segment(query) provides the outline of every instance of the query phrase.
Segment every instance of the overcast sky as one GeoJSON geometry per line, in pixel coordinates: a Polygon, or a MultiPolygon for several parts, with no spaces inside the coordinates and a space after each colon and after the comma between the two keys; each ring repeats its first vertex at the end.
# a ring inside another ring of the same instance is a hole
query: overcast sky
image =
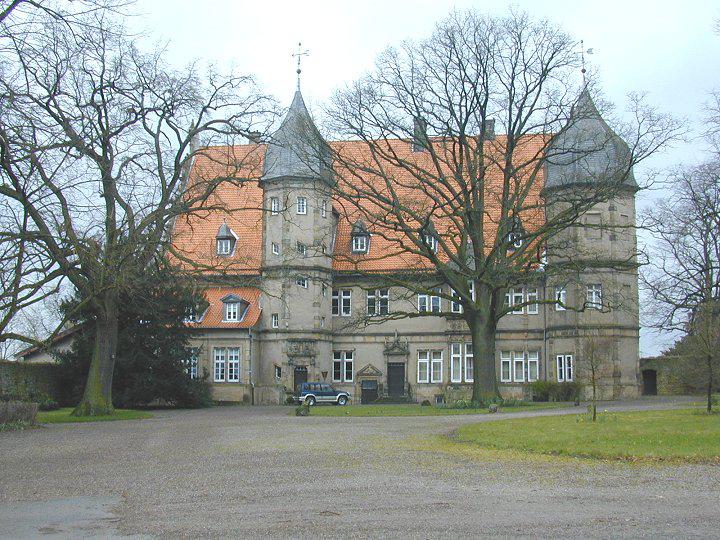
{"type": "MultiPolygon", "coordinates": [[[[311,54],[303,60],[302,92],[311,109],[322,106],[334,90],[372,68],[377,53],[408,38],[422,39],[430,34],[435,23],[454,9],[474,8],[489,14],[506,14],[511,4],[530,13],[533,17],[550,19],[595,52],[588,59],[597,71],[604,95],[622,111],[628,92],[644,92],[650,105],[688,121],[697,134],[702,128],[702,110],[711,89],[720,87],[720,35],[714,30],[720,17],[720,3],[716,0],[656,1],[618,0],[534,0],[507,2],[496,0],[336,0],[332,1],[140,0],[137,6],[140,12],[129,24],[136,30],[143,31],[148,42],[169,41],[167,59],[178,68],[196,59],[254,74],[264,90],[277,98],[281,104],[288,105],[295,87],[295,62],[292,56],[299,40],[311,54]]],[[[697,140],[677,145],[649,164],[654,168],[669,168],[676,164],[693,162],[703,159],[702,144],[697,140]]],[[[655,354],[670,341],[643,331],[641,354],[655,354]]],[[[641,193],[637,203],[641,209],[663,193],[641,193]]]]}

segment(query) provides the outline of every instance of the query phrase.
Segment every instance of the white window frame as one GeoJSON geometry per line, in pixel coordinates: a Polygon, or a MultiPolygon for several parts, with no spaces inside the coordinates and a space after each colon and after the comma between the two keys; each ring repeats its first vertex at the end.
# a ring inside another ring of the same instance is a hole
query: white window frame
{"type": "Polygon", "coordinates": [[[451,307],[450,311],[453,313],[463,313],[463,307],[461,303],[454,300],[456,298],[460,298],[456,291],[455,290],[451,288],[451,307]]]}
{"type": "Polygon", "coordinates": [[[429,295],[425,294],[418,294],[418,312],[425,313],[429,312],[429,295]]]}
{"type": "Polygon", "coordinates": [[[190,348],[190,356],[187,363],[187,367],[186,371],[190,379],[198,378],[199,352],[197,348],[190,348]]]}
{"type": "Polygon", "coordinates": [[[278,215],[280,212],[280,201],[278,197],[271,197],[270,200],[270,207],[271,215],[278,215]]]}
{"type": "Polygon", "coordinates": [[[224,382],[226,377],[226,352],[224,348],[214,348],[213,352],[214,378],[214,382],[224,382]]]}
{"type": "Polygon", "coordinates": [[[239,322],[240,318],[239,307],[239,302],[226,302],[224,312],[224,322],[239,322]]]}
{"type": "Polygon", "coordinates": [[[326,218],[327,214],[327,200],[323,200],[321,203],[321,216],[322,218],[326,218]]]}
{"type": "Polygon", "coordinates": [[[358,234],[352,236],[352,253],[367,253],[369,250],[369,236],[364,234],[358,234]]]}
{"type": "Polygon", "coordinates": [[[512,361],[513,361],[512,357],[513,353],[510,351],[501,351],[501,363],[500,378],[501,382],[512,382],[512,361]],[[507,375],[505,375],[505,366],[507,366],[507,375]]]}
{"type": "Polygon", "coordinates": [[[523,236],[520,232],[513,231],[508,234],[507,240],[511,247],[511,249],[515,250],[521,248],[524,242],[523,236]]]}
{"type": "Polygon", "coordinates": [[[307,198],[304,196],[298,196],[296,200],[296,213],[299,215],[306,215],[307,213],[307,198]]]}
{"type": "Polygon", "coordinates": [[[423,236],[423,241],[428,248],[436,254],[438,250],[438,240],[433,234],[425,233],[423,236]]]}
{"type": "Polygon", "coordinates": [[[520,351],[513,351],[512,354],[513,361],[512,365],[513,369],[513,382],[525,382],[525,357],[524,352],[520,351]],[[518,363],[520,367],[518,370],[518,363]]]}
{"type": "Polygon", "coordinates": [[[281,380],[282,378],[282,367],[276,364],[274,366],[274,371],[275,379],[277,380],[281,380]]]}
{"type": "Polygon", "coordinates": [[[557,378],[558,382],[572,382],[574,377],[573,368],[573,355],[569,354],[561,354],[556,356],[557,378]]]}
{"type": "Polygon", "coordinates": [[[521,289],[511,289],[512,295],[512,304],[513,306],[521,304],[521,307],[517,308],[512,311],[513,314],[523,314],[525,311],[524,306],[522,306],[525,297],[524,293],[524,289],[520,288],[521,289]]]}
{"type": "Polygon", "coordinates": [[[354,351],[350,350],[335,350],[333,353],[333,367],[332,378],[333,382],[354,382],[354,351]]]}
{"type": "Polygon", "coordinates": [[[343,371],[342,366],[342,351],[333,351],[333,367],[332,378],[333,382],[342,382],[343,371]]]}
{"type": "Polygon", "coordinates": [[[602,284],[588,284],[586,290],[586,301],[589,308],[601,310],[602,306],[603,291],[602,284]]]}
{"type": "Polygon", "coordinates": [[[527,314],[539,314],[539,305],[537,302],[539,298],[538,288],[528,288],[525,292],[525,297],[528,302],[535,302],[527,306],[527,314]]]}
{"type": "Polygon", "coordinates": [[[574,368],[573,355],[567,354],[565,357],[565,382],[572,382],[574,379],[574,368]]]}
{"type": "Polygon", "coordinates": [[[275,255],[279,255],[280,252],[278,243],[272,242],[271,245],[271,249],[273,254],[275,255]]]}
{"type": "Polygon", "coordinates": [[[228,238],[221,238],[216,240],[216,251],[218,255],[231,255],[232,251],[232,239],[228,238]]]}
{"type": "Polygon", "coordinates": [[[339,290],[333,289],[331,297],[331,316],[340,316],[340,299],[339,290]]]}
{"type": "Polygon", "coordinates": [[[418,350],[417,377],[417,381],[419,384],[426,383],[430,383],[430,350],[418,350]],[[421,366],[424,366],[425,377],[421,377],[421,366]]]}
{"type": "Polygon", "coordinates": [[[348,317],[352,315],[352,289],[344,289],[339,291],[339,304],[338,302],[340,316],[348,317]]]}
{"type": "Polygon", "coordinates": [[[375,289],[373,290],[367,290],[367,312],[368,316],[376,316],[389,314],[389,289],[375,289]],[[383,305],[385,309],[383,311],[383,305]]]}
{"type": "Polygon", "coordinates": [[[527,382],[533,382],[539,379],[540,372],[539,355],[539,351],[528,351],[527,356],[527,382]],[[535,366],[535,372],[534,376],[531,376],[531,365],[535,366]]]}
{"type": "Polygon", "coordinates": [[[431,383],[438,384],[443,382],[443,350],[431,350],[430,375],[430,379],[431,383]],[[435,366],[439,364],[439,377],[435,377],[435,366]]]}
{"type": "Polygon", "coordinates": [[[450,357],[451,361],[450,366],[450,383],[458,383],[462,382],[463,366],[463,356],[462,351],[463,347],[463,343],[451,343],[450,350],[450,357]]]}
{"type": "Polygon", "coordinates": [[[566,309],[565,305],[567,304],[567,290],[565,286],[558,286],[554,288],[555,306],[555,311],[565,311],[566,309]]]}
{"type": "Polygon", "coordinates": [[[279,328],[279,314],[277,313],[272,313],[271,316],[271,328],[279,328]]]}
{"type": "Polygon", "coordinates": [[[474,356],[473,347],[472,343],[465,343],[465,359],[464,372],[465,382],[474,382],[474,356]],[[468,376],[469,373],[473,376],[468,376]]]}
{"type": "Polygon", "coordinates": [[[307,245],[303,243],[298,241],[297,244],[297,250],[299,254],[303,257],[307,256],[307,245]]]}
{"type": "Polygon", "coordinates": [[[305,276],[297,276],[296,280],[296,284],[302,288],[307,289],[308,287],[308,278],[305,276]]]}
{"type": "Polygon", "coordinates": [[[241,356],[239,347],[231,347],[227,349],[227,382],[239,382],[240,378],[241,356]]]}

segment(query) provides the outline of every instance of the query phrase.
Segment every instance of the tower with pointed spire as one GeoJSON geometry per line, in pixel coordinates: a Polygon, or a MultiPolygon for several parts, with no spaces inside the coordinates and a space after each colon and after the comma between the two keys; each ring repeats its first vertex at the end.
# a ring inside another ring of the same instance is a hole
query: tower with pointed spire
{"type": "MultiPolygon", "coordinates": [[[[268,143],[265,154],[261,182],[265,212],[264,221],[262,278],[265,295],[263,313],[265,331],[262,341],[264,358],[277,358],[276,365],[287,362],[281,369],[289,368],[295,372],[288,380],[323,380],[319,359],[332,358],[331,309],[332,265],[331,256],[333,223],[331,196],[333,178],[329,147],[319,132],[298,89],[280,126],[268,143]]],[[[259,367],[269,372],[261,374],[261,380],[272,380],[273,363],[265,362],[259,367]]]]}
{"type": "Polygon", "coordinates": [[[548,289],[557,297],[562,296],[570,309],[548,310],[546,330],[548,358],[554,358],[557,373],[568,369],[568,357],[587,358],[589,346],[601,347],[608,352],[603,363],[603,375],[600,389],[602,398],[609,399],[637,396],[639,373],[639,314],[635,198],[638,187],[633,173],[631,152],[625,141],[612,130],[603,118],[585,85],[573,107],[567,125],[552,141],[548,149],[544,195],[548,203],[547,212],[551,215],[583,200],[600,201],[587,208],[574,225],[552,239],[548,246],[548,289]],[[553,277],[553,266],[566,269],[558,274],[563,278],[553,277]]]}

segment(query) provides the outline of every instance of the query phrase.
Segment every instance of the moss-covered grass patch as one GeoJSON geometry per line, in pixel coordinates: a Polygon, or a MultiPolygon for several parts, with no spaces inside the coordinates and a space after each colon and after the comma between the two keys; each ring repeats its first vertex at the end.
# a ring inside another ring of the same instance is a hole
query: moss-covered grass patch
{"type": "Polygon", "coordinates": [[[455,435],[457,441],[484,448],[607,460],[662,462],[720,463],[720,415],[710,415],[698,410],[685,409],[679,410],[645,411],[621,413],[602,413],[596,423],[588,421],[585,415],[550,416],[507,420],[467,425],[458,429],[455,435]]]}
{"type": "MultiPolygon", "coordinates": [[[[349,405],[345,406],[323,405],[317,405],[310,408],[310,416],[340,417],[344,416],[353,417],[388,417],[421,416],[459,415],[478,414],[488,414],[488,408],[456,408],[440,406],[422,406],[418,404],[372,404],[368,405],[349,405]]],[[[567,407],[567,404],[547,403],[540,403],[536,404],[527,404],[509,407],[500,406],[500,413],[520,412],[562,407],[567,407]]]]}
{"type": "Polygon", "coordinates": [[[150,412],[144,411],[134,410],[116,409],[113,415],[87,416],[72,416],[73,408],[62,408],[54,411],[38,412],[37,417],[37,423],[60,423],[83,422],[110,421],[144,419],[150,418],[153,416],[150,412]]]}

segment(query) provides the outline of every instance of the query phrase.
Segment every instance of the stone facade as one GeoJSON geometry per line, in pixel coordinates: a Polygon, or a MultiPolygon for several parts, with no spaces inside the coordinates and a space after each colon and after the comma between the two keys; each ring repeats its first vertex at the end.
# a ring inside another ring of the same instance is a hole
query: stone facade
{"type": "MultiPolygon", "coordinates": [[[[262,259],[257,276],[237,274],[239,284],[253,278],[259,290],[259,317],[250,327],[216,326],[198,323],[203,332],[198,341],[198,373],[207,370],[211,381],[217,378],[216,362],[227,362],[228,354],[240,353],[238,381],[228,382],[229,364],[223,370],[224,381],[212,382],[216,400],[262,404],[281,403],[300,381],[327,381],[346,391],[359,403],[364,390],[368,398],[388,396],[419,402],[468,398],[471,387],[471,341],[467,326],[460,318],[429,316],[367,323],[369,289],[377,303],[387,288],[389,310],[417,310],[417,297],[397,288],[384,286],[362,274],[333,268],[333,253],[337,239],[338,215],[332,208],[332,190],[326,163],[292,159],[294,137],[306,137],[298,148],[323,148],[324,142],[316,131],[298,91],[286,119],[268,149],[260,186],[263,198],[262,259]]],[[[608,263],[593,264],[594,269],[563,277],[562,284],[538,270],[536,285],[524,287],[523,298],[536,293],[539,300],[556,298],[559,289],[565,289],[564,303],[569,306],[586,304],[594,293],[602,296],[604,308],[577,311],[543,303],[503,317],[497,331],[496,364],[502,395],[520,398],[527,395],[528,378],[554,381],[577,380],[583,366],[583,344],[589,339],[603,338],[608,358],[600,382],[601,398],[627,398],[639,395],[639,364],[638,279],[634,256],[636,247],[634,181],[620,195],[589,210],[579,223],[557,239],[559,255],[548,249],[548,264],[556,257],[588,257],[608,263]],[[613,232],[593,225],[618,226],[613,232]]],[[[548,167],[546,186],[550,198],[553,190],[576,189],[567,182],[567,165],[548,167]]],[[[439,299],[442,312],[451,312],[448,299],[439,299]]],[[[598,121],[584,126],[584,130],[604,125],[598,114],[598,121]]],[[[511,301],[521,291],[509,291],[511,301]]]]}

